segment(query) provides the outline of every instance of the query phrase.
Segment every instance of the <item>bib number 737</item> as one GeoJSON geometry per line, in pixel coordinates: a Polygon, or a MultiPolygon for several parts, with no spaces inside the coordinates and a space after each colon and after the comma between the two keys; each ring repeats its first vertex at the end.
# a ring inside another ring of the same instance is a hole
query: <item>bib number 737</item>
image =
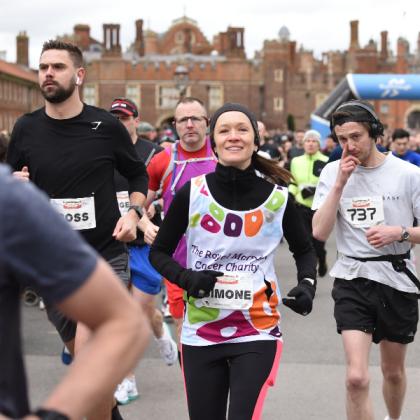
{"type": "Polygon", "coordinates": [[[381,196],[374,196],[372,197],[363,197],[343,198],[340,203],[340,211],[342,215],[348,223],[357,228],[368,228],[383,223],[384,219],[383,200],[381,196]]]}

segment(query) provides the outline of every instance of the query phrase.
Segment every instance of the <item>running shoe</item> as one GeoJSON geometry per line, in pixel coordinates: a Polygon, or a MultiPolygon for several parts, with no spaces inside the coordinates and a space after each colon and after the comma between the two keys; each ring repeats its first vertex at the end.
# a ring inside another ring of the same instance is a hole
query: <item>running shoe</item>
{"type": "Polygon", "coordinates": [[[42,298],[40,298],[39,303],[39,309],[41,310],[45,310],[45,304],[42,298]]]}
{"type": "Polygon", "coordinates": [[[161,357],[163,358],[165,362],[168,366],[172,365],[177,362],[178,356],[178,350],[177,346],[175,342],[172,338],[168,325],[164,321],[162,325],[163,327],[163,334],[161,338],[157,339],[157,343],[161,357]]]}
{"type": "Polygon", "coordinates": [[[117,402],[118,405],[125,405],[129,403],[130,401],[127,391],[126,379],[124,379],[117,387],[117,388],[114,394],[114,397],[117,402]]]}
{"type": "Polygon", "coordinates": [[[137,388],[135,376],[133,375],[125,379],[127,395],[130,402],[135,400],[139,397],[139,393],[137,388]]]}
{"type": "Polygon", "coordinates": [[[165,322],[172,323],[173,321],[173,319],[169,309],[169,305],[166,293],[162,295],[162,298],[161,311],[163,315],[165,322]]]}
{"type": "Polygon", "coordinates": [[[70,352],[64,344],[62,351],[61,356],[62,363],[66,365],[70,365],[72,362],[73,358],[70,352]]]}

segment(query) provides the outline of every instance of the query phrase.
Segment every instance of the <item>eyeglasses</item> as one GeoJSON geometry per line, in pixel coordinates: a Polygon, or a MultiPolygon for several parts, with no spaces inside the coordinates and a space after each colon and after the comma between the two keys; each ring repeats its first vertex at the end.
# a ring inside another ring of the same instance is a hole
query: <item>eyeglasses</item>
{"type": "Polygon", "coordinates": [[[189,120],[191,120],[191,123],[194,125],[198,125],[200,122],[205,121],[207,125],[208,120],[207,117],[203,116],[199,117],[195,116],[186,116],[179,119],[175,119],[174,122],[174,124],[185,125],[183,126],[187,125],[189,120]]]}

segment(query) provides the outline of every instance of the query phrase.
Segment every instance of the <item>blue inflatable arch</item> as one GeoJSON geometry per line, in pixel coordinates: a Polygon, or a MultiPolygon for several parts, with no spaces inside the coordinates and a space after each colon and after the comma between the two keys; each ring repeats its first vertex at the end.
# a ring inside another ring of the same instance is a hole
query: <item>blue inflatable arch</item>
{"type": "Polygon", "coordinates": [[[311,115],[311,128],[319,131],[324,139],[330,134],[329,121],[332,113],[343,102],[353,99],[382,100],[420,100],[420,74],[348,74],[335,88],[330,95],[311,115]]]}

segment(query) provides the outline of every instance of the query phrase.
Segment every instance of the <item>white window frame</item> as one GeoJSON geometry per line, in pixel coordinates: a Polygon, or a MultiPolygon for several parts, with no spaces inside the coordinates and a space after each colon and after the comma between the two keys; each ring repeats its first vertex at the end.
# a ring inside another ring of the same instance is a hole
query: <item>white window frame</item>
{"type": "Polygon", "coordinates": [[[211,85],[210,84],[208,96],[209,94],[209,109],[212,110],[216,109],[222,106],[224,102],[224,90],[223,85],[211,85]]]}
{"type": "Polygon", "coordinates": [[[85,83],[83,87],[83,100],[87,105],[98,106],[99,99],[98,96],[98,88],[97,84],[93,83],[85,83]]]}
{"type": "Polygon", "coordinates": [[[129,99],[136,104],[136,105],[139,109],[141,105],[141,85],[138,83],[127,83],[126,86],[125,93],[126,91],[125,97],[129,99]]]}
{"type": "Polygon", "coordinates": [[[276,112],[283,112],[284,108],[284,101],[283,97],[278,96],[273,98],[273,110],[276,112]]]}

